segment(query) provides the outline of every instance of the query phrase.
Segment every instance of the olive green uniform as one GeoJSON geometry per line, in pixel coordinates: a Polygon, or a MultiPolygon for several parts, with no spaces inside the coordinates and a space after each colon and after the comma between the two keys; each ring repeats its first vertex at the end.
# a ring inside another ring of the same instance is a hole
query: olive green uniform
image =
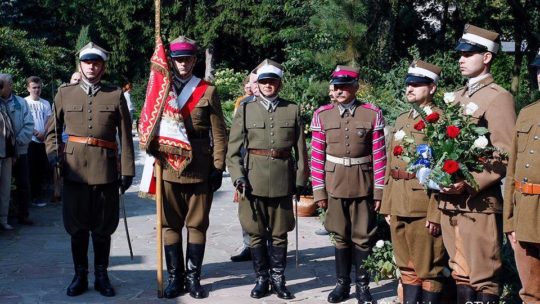
{"type": "MultiPolygon", "coordinates": [[[[484,172],[471,172],[479,186],[478,192],[469,186],[463,194],[439,194],[436,198],[438,202],[438,207],[442,210],[441,223],[442,234],[445,247],[450,257],[449,265],[456,283],[470,286],[474,291],[498,296],[500,292],[500,272],[502,268],[501,253],[502,237],[502,205],[501,180],[506,174],[506,163],[495,160],[489,160],[485,165],[484,172]]],[[[469,86],[455,92],[455,101],[465,106],[470,103],[474,103],[479,107],[472,115],[473,120],[478,126],[487,127],[489,131],[488,137],[491,145],[504,151],[510,151],[513,134],[513,129],[516,117],[514,100],[511,94],[494,82],[493,77],[490,75],[469,86]]]]}
{"type": "Polygon", "coordinates": [[[295,186],[304,186],[308,178],[307,156],[304,131],[299,107],[295,104],[280,98],[275,110],[265,108],[259,101],[259,96],[239,108],[234,118],[230,136],[227,158],[227,164],[233,182],[243,176],[248,179],[252,189],[247,197],[240,201],[239,210],[239,216],[242,228],[250,234],[251,240],[250,247],[258,247],[264,245],[263,239],[271,239],[273,247],[287,248],[287,232],[294,229],[294,218],[292,206],[292,196],[295,190],[295,186]],[[254,150],[264,151],[269,154],[271,150],[276,151],[274,157],[270,155],[254,155],[254,150]],[[242,161],[241,148],[246,148],[248,152],[242,161]]]}
{"type": "Polygon", "coordinates": [[[505,184],[504,203],[504,233],[514,232],[517,243],[514,249],[516,262],[521,282],[523,287],[520,291],[520,296],[524,303],[540,303],[540,195],[525,193],[520,189],[516,189],[515,182],[536,184],[540,184],[540,165],[538,153],[540,153],[540,101],[521,109],[514,132],[505,184]]]}
{"type": "MultiPolygon", "coordinates": [[[[443,271],[445,262],[445,250],[443,244],[442,237],[433,237],[425,226],[427,220],[433,223],[440,223],[440,212],[434,202],[430,202],[430,194],[413,174],[406,172],[408,164],[399,157],[392,154],[395,147],[403,143],[395,139],[394,135],[400,131],[404,131],[407,137],[413,138],[416,145],[425,143],[423,131],[417,131],[412,127],[421,119],[418,114],[414,115],[413,111],[409,111],[400,115],[396,120],[395,125],[390,134],[390,141],[384,191],[380,213],[391,216],[391,232],[394,255],[401,274],[401,279],[404,284],[422,286],[422,289],[432,292],[440,292],[442,288],[443,271]]],[[[440,113],[440,109],[434,108],[434,112],[440,113]]]]}

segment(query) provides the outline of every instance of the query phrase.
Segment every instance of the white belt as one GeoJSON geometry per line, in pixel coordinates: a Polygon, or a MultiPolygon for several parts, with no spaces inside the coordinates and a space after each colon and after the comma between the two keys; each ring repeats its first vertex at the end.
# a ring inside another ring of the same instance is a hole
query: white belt
{"type": "Polygon", "coordinates": [[[345,166],[360,165],[360,164],[369,163],[373,160],[372,159],[371,155],[366,156],[358,158],[341,157],[337,157],[327,154],[326,155],[326,160],[333,163],[338,164],[345,166]]]}

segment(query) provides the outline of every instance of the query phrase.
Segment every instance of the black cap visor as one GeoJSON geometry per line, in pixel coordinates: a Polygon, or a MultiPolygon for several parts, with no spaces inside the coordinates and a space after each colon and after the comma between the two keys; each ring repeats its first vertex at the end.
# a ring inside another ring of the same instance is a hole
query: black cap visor
{"type": "Polygon", "coordinates": [[[89,53],[84,55],[79,58],[79,61],[104,61],[104,60],[100,55],[96,54],[89,53]]]}
{"type": "Polygon", "coordinates": [[[424,76],[413,74],[407,74],[405,81],[406,84],[416,83],[421,84],[429,84],[435,82],[431,78],[424,76]]]}
{"type": "Polygon", "coordinates": [[[258,74],[257,80],[270,79],[274,79],[281,80],[281,77],[278,77],[280,76],[274,73],[263,73],[259,75],[258,74]]]}
{"type": "Polygon", "coordinates": [[[173,58],[180,57],[184,57],[195,56],[196,54],[196,52],[189,50],[183,50],[181,51],[172,51],[170,52],[170,56],[173,58]]]}
{"type": "Polygon", "coordinates": [[[488,50],[486,46],[475,43],[468,40],[462,39],[460,39],[457,46],[456,45],[455,51],[466,52],[487,52],[488,50]]]}
{"type": "Polygon", "coordinates": [[[339,77],[334,77],[331,79],[330,84],[337,85],[352,85],[358,82],[358,79],[348,76],[341,76],[339,77]]]}

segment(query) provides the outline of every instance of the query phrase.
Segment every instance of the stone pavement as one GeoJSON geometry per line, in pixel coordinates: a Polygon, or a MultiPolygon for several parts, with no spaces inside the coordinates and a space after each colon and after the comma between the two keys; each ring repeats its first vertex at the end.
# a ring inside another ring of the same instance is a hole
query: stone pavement
{"type": "MultiPolygon", "coordinates": [[[[134,183],[125,196],[130,234],[134,253],[134,261],[130,260],[129,252],[122,218],[112,241],[109,275],[117,294],[114,298],[105,298],[93,289],[93,253],[89,253],[90,275],[90,290],[79,297],[68,297],[65,290],[73,275],[69,238],[63,227],[61,204],[51,204],[42,208],[31,207],[31,217],[35,222],[34,227],[15,225],[16,229],[10,232],[0,231],[0,303],[186,303],[238,304],[243,303],[287,303],[273,295],[258,300],[250,298],[249,294],[254,282],[254,276],[251,262],[232,263],[229,259],[241,246],[242,235],[237,216],[237,205],[232,203],[233,189],[229,176],[225,177],[222,188],[216,192],[210,216],[210,226],[207,236],[208,241],[202,272],[202,284],[209,292],[209,297],[201,300],[192,299],[188,294],[171,300],[157,298],[156,273],[155,201],[138,198],[137,194],[144,157],[143,153],[137,152],[137,174],[134,183]]],[[[295,269],[295,231],[289,232],[288,263],[286,274],[288,287],[297,297],[288,303],[327,303],[325,299],[335,283],[333,248],[327,236],[317,236],[313,232],[321,227],[317,217],[301,217],[299,221],[299,266],[295,269]]],[[[392,303],[395,298],[396,282],[383,281],[378,284],[371,283],[372,293],[379,303],[392,303]]],[[[356,303],[352,292],[351,299],[343,303],[356,303]]]]}

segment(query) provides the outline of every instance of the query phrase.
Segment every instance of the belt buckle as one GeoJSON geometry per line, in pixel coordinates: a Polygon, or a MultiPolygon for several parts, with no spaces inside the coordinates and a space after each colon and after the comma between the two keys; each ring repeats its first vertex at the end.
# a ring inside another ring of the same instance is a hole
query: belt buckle
{"type": "Polygon", "coordinates": [[[344,157],[342,158],[343,162],[343,165],[347,167],[350,167],[351,165],[351,159],[348,157],[344,157]]]}
{"type": "Polygon", "coordinates": [[[97,139],[92,137],[88,137],[87,140],[87,144],[89,145],[96,146],[98,142],[98,140],[97,139]]]}
{"type": "Polygon", "coordinates": [[[272,149],[270,149],[270,157],[273,158],[277,158],[277,154],[278,154],[276,150],[272,149]]]}

